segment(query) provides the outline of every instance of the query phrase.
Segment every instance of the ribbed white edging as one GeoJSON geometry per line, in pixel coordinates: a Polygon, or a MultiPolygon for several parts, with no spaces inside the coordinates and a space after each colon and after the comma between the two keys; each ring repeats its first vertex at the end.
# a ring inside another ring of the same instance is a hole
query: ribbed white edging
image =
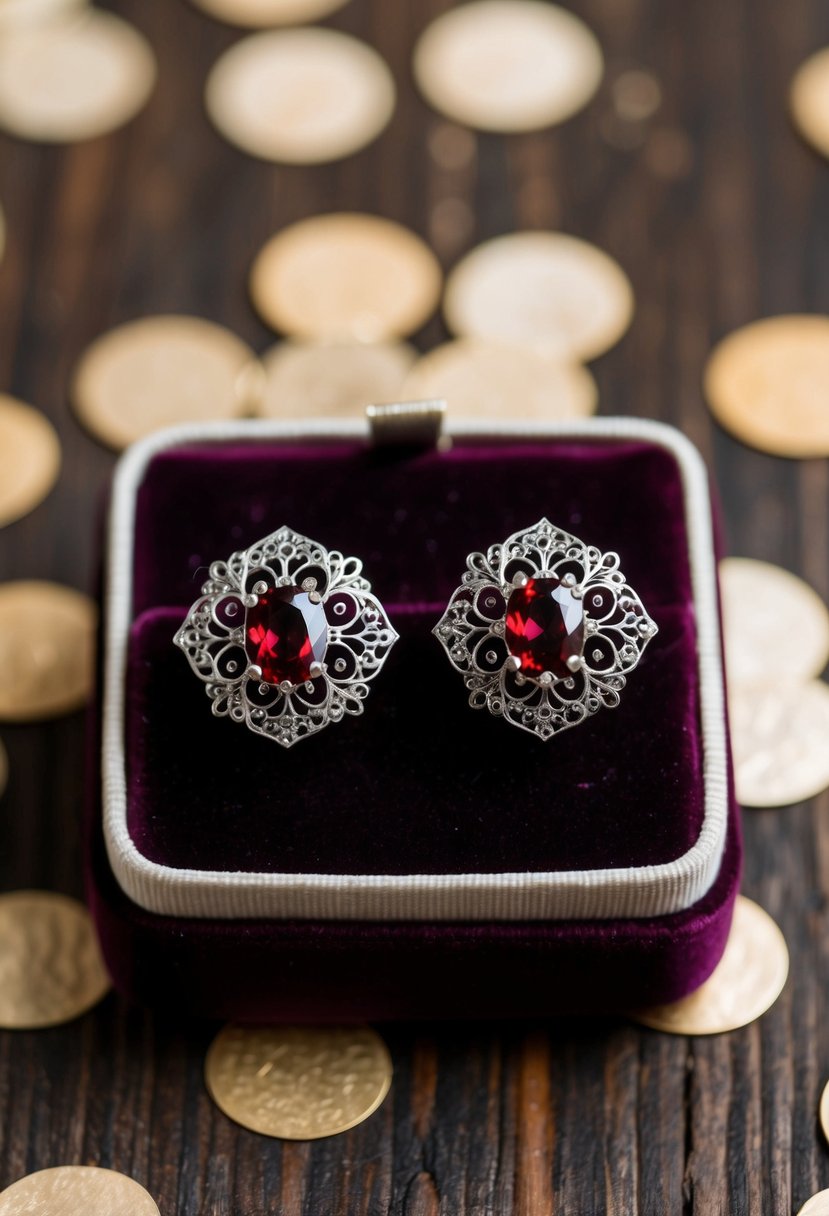
{"type": "MultiPolygon", "coordinates": [[[[728,802],[722,671],[707,473],[696,449],[675,429],[648,420],[595,419],[540,427],[536,424],[454,425],[450,430],[458,437],[642,441],[658,445],[676,457],[683,481],[698,643],[705,794],[704,818],[698,839],[683,856],[662,865],[581,871],[473,874],[347,875],[233,872],[170,868],[151,861],[140,853],[128,832],[124,744],[125,675],[131,618],[134,516],[137,493],[147,465],[155,455],[183,444],[246,440],[315,441],[354,439],[367,435],[364,423],[321,422],[301,426],[268,421],[203,424],[173,428],[136,444],[121,459],[115,477],[110,526],[107,581],[102,760],[105,839],[110,862],[120,887],[135,903],[152,912],[192,918],[313,918],[379,920],[517,920],[635,918],[663,915],[688,908],[704,895],[716,879],[725,843],[728,802]]],[[[569,746],[577,738],[568,734],[558,745],[569,746]]]]}

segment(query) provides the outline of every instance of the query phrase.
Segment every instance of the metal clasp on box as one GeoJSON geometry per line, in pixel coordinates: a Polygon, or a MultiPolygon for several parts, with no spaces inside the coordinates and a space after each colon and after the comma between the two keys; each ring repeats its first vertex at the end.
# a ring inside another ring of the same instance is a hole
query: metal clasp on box
{"type": "Polygon", "coordinates": [[[373,441],[376,446],[411,446],[443,449],[448,444],[448,437],[443,435],[443,426],[447,409],[446,401],[441,399],[368,405],[366,412],[373,441]]]}

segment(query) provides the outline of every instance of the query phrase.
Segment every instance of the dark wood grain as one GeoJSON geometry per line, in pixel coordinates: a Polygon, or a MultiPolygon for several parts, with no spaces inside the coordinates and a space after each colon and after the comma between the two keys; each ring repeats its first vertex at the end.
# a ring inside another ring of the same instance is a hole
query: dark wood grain
{"type": "MultiPolygon", "coordinates": [[[[699,444],[720,486],[732,551],[775,561],[802,573],[829,597],[829,473],[825,462],[790,463],[749,452],[716,429],[703,406],[699,382],[707,350],[722,333],[761,314],[829,308],[829,167],[797,140],[786,115],[786,84],[800,59],[829,40],[829,8],[819,0],[578,0],[573,6],[599,32],[608,60],[607,81],[596,103],[558,131],[510,138],[475,137],[472,161],[454,168],[434,153],[448,126],[424,106],[410,83],[409,56],[415,35],[445,0],[353,0],[330,23],[375,43],[396,70],[401,96],[392,126],[375,145],[339,165],[309,169],[269,168],[224,145],[205,119],[200,96],[207,68],[236,35],[177,0],[121,0],[114,6],[148,34],[160,58],[160,80],[152,102],[136,122],[113,136],[70,148],[42,148],[0,137],[0,198],[6,210],[10,242],[0,270],[0,386],[38,405],[60,429],[66,463],[57,491],[33,515],[0,532],[0,578],[39,576],[89,586],[97,503],[113,459],[79,428],[67,408],[67,383],[74,360],[97,332],[143,312],[192,311],[226,323],[262,350],[271,339],[248,305],[244,278],[254,252],[276,228],[307,213],[336,208],[370,210],[402,220],[430,238],[447,265],[477,240],[522,226],[559,226],[593,240],[617,256],[635,283],[639,310],[631,334],[596,366],[604,413],[631,413],[673,421],[699,444]],[[664,93],[661,109],[639,130],[619,122],[612,105],[612,81],[632,66],[656,73],[664,93]]],[[[773,912],[791,944],[792,978],[777,1006],[760,1022],[727,1037],[687,1041],[612,1021],[574,1024],[388,1028],[396,1069],[393,1094],[373,1119],[343,1136],[309,1145],[271,1142],[237,1129],[212,1107],[202,1085],[202,1060],[213,1028],[161,1019],[111,998],[78,1024],[37,1034],[0,1034],[0,1185],[48,1164],[90,1162],[126,1171],[151,1188],[164,1216],[381,1216],[488,1216],[497,1214],[757,1216],[790,1212],[829,1181],[829,1158],[815,1122],[819,1091],[829,1072],[829,796],[790,811],[747,813],[744,890],[773,912]]],[[[52,724],[2,730],[12,761],[11,784],[0,806],[0,887],[40,886],[81,893],[78,819],[82,793],[82,720],[79,716],[52,724]]],[[[437,318],[417,340],[426,348],[443,336],[437,318]]]]}

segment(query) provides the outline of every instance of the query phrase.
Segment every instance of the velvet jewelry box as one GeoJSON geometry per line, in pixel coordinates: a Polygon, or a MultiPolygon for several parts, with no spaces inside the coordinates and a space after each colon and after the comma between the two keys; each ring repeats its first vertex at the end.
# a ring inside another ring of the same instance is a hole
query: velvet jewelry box
{"type": "Polygon", "coordinates": [[[102,690],[93,730],[96,762],[87,835],[89,899],[116,987],[135,1000],[208,1016],[275,1021],[525,1016],[577,1010],[604,1012],[679,998],[705,980],[724,950],[739,879],[741,837],[730,778],[710,493],[701,457],[677,431],[648,421],[605,419],[553,426],[456,427],[449,448],[375,447],[364,424],[239,423],[176,428],[135,445],[120,462],[113,487],[104,593],[102,690]],[[284,525],[363,560],[365,572],[400,636],[358,717],[348,717],[287,750],[211,712],[207,696],[172,639],[214,562],[284,525]],[[466,557],[545,517],[588,543],[620,553],[622,570],[660,629],[622,693],[622,703],[545,742],[469,706],[462,679],[431,632],[463,574],[466,557]]]}

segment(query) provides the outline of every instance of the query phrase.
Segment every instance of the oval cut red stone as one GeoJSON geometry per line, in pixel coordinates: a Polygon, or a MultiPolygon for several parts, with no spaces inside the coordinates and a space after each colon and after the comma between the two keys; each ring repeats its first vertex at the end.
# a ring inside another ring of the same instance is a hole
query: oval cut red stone
{"type": "Polygon", "coordinates": [[[571,675],[566,661],[574,656],[581,656],[584,644],[584,613],[581,599],[574,598],[570,588],[564,586],[556,575],[542,578],[530,578],[525,586],[513,590],[508,599],[505,626],[505,640],[510,653],[521,660],[521,672],[534,678],[548,671],[558,679],[571,675]]]}
{"type": "Polygon", "coordinates": [[[274,685],[288,680],[293,684],[300,684],[311,678],[311,665],[323,659],[327,643],[327,622],[322,602],[312,602],[308,593],[296,586],[271,588],[259,597],[257,604],[247,609],[245,625],[245,647],[249,662],[261,668],[263,681],[274,685]]]}

